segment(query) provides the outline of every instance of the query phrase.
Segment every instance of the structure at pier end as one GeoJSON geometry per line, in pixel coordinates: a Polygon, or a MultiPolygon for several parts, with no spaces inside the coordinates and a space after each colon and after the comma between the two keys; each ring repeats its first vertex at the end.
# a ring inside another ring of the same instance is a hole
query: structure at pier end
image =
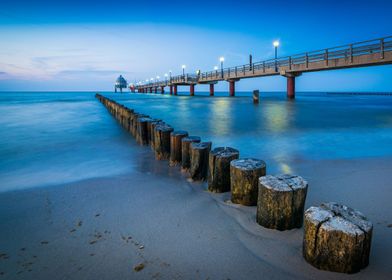
{"type": "Polygon", "coordinates": [[[127,88],[127,82],[122,76],[121,74],[116,80],[114,89],[116,93],[118,88],[122,94],[123,89],[127,88]]]}

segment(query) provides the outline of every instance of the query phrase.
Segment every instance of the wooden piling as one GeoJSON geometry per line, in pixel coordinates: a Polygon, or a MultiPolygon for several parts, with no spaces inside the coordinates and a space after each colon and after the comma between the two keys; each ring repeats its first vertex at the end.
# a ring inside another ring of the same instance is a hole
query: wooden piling
{"type": "Polygon", "coordinates": [[[231,186],[230,179],[230,163],[231,161],[239,158],[239,151],[233,148],[229,147],[219,147],[212,150],[209,155],[209,161],[208,184],[208,190],[212,192],[218,192],[216,193],[226,192],[230,191],[231,186]]]}
{"type": "Polygon", "coordinates": [[[159,124],[155,127],[154,132],[154,141],[155,155],[156,159],[160,160],[169,159],[170,155],[170,134],[174,129],[170,126],[166,124],[159,124]]]}
{"type": "Polygon", "coordinates": [[[202,142],[200,143],[191,143],[190,146],[190,177],[194,180],[203,180],[203,181],[207,179],[208,169],[208,156],[211,149],[212,142],[202,142]]]}
{"type": "Polygon", "coordinates": [[[371,245],[373,226],[362,213],[349,207],[332,202],[322,204],[318,207],[310,207],[305,213],[303,253],[305,260],[315,267],[324,270],[345,273],[355,273],[366,267],[369,263],[369,258],[371,245]]]}
{"type": "Polygon", "coordinates": [[[181,166],[184,171],[189,169],[190,167],[190,144],[193,143],[200,143],[201,139],[200,137],[196,136],[190,136],[182,138],[181,142],[182,147],[181,166]]]}
{"type": "Polygon", "coordinates": [[[259,178],[259,185],[257,207],[257,223],[267,228],[282,230],[287,230],[301,227],[303,222],[303,214],[305,201],[307,193],[308,184],[302,177],[294,175],[285,174],[276,176],[267,175],[259,178]]]}
{"type": "Polygon", "coordinates": [[[258,193],[258,189],[259,177],[266,175],[266,165],[264,161],[256,159],[250,158],[243,159],[232,160],[230,164],[231,195],[231,202],[249,206],[253,206],[257,205],[258,193]]]}
{"type": "Polygon", "coordinates": [[[181,164],[182,156],[182,140],[183,138],[188,136],[188,132],[184,131],[173,131],[171,134],[170,143],[171,147],[170,148],[170,164],[173,165],[181,164]]]}
{"type": "Polygon", "coordinates": [[[149,118],[142,117],[137,119],[137,128],[136,141],[141,145],[148,145],[149,143],[149,139],[148,137],[149,135],[147,127],[148,122],[152,120],[149,118]]]}
{"type": "Polygon", "coordinates": [[[155,151],[155,128],[157,125],[166,124],[162,121],[158,120],[159,121],[152,121],[150,124],[150,145],[152,150],[155,151]]]}

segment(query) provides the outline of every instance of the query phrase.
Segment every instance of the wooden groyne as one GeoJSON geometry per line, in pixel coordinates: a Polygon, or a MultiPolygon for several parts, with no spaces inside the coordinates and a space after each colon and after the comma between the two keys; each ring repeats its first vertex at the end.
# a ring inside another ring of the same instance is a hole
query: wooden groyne
{"type": "Polygon", "coordinates": [[[354,273],[366,267],[369,262],[373,225],[363,214],[356,210],[334,202],[324,203],[317,207],[312,206],[304,212],[304,207],[309,183],[299,176],[286,174],[273,176],[267,174],[267,168],[264,161],[257,159],[249,158],[241,159],[239,150],[228,147],[217,147],[211,150],[212,142],[202,142],[199,136],[189,136],[187,131],[177,130],[160,119],[154,119],[127,107],[99,94],[95,94],[97,98],[117,120],[126,131],[133,136],[140,145],[150,145],[155,154],[156,160],[168,160],[171,167],[177,166],[189,174],[192,180],[208,181],[208,191],[213,192],[231,192],[231,202],[249,206],[256,206],[257,213],[255,221],[263,227],[282,231],[302,227],[305,220],[303,244],[303,255],[306,261],[318,269],[346,273],[354,273]]]}

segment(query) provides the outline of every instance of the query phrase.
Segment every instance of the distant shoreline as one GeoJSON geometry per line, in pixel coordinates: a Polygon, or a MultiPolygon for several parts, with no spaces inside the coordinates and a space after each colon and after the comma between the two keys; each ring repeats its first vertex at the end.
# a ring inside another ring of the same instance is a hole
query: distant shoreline
{"type": "Polygon", "coordinates": [[[327,95],[379,95],[388,96],[392,96],[392,92],[326,92],[327,95]]]}

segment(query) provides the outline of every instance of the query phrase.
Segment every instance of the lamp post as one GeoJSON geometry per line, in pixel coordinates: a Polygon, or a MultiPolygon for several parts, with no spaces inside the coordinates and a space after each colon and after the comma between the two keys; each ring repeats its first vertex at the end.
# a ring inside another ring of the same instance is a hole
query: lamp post
{"type": "Polygon", "coordinates": [[[166,73],[164,74],[165,78],[165,82],[167,85],[167,80],[168,74],[166,73]]]}
{"type": "Polygon", "coordinates": [[[160,76],[156,76],[156,81],[158,82],[160,78],[160,76]]]}
{"type": "Polygon", "coordinates": [[[171,82],[172,75],[172,71],[170,69],[169,71],[169,81],[171,82]]]}
{"type": "Polygon", "coordinates": [[[182,68],[183,76],[185,76],[185,71],[186,65],[182,65],[182,68]]]}
{"type": "Polygon", "coordinates": [[[279,44],[279,40],[278,42],[277,40],[273,42],[273,45],[275,49],[275,70],[277,73],[278,69],[277,64],[278,51],[278,47],[280,43],[279,44]]]}
{"type": "Polygon", "coordinates": [[[220,57],[220,60],[219,58],[221,65],[221,75],[223,79],[223,67],[224,57],[222,57],[224,56],[220,57]]]}

